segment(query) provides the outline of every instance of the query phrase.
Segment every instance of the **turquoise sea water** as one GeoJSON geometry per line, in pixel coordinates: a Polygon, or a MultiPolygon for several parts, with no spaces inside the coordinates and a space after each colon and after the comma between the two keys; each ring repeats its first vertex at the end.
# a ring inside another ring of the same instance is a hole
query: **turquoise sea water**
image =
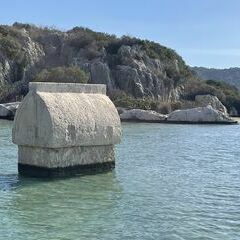
{"type": "Polygon", "coordinates": [[[52,181],[21,178],[17,175],[17,148],[11,142],[11,131],[12,123],[7,121],[0,121],[0,240],[50,240],[101,239],[105,240],[122,239],[144,239],[148,240],[167,239],[171,240],[190,239],[214,239],[219,240],[240,239],[240,126],[200,125],[135,124],[123,124],[123,138],[122,143],[116,147],[116,169],[111,173],[52,181]]]}

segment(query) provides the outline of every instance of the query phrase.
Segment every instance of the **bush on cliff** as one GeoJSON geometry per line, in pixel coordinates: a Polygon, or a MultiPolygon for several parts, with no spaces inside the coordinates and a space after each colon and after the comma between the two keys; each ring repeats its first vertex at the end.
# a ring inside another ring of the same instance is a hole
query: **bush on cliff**
{"type": "Polygon", "coordinates": [[[10,59],[12,59],[20,52],[21,48],[20,44],[13,38],[9,36],[1,36],[0,34],[0,51],[1,51],[10,59]]]}
{"type": "Polygon", "coordinates": [[[184,93],[183,96],[183,100],[192,101],[194,101],[196,95],[204,95],[208,94],[216,96],[226,107],[229,112],[231,111],[232,107],[236,108],[236,109],[240,114],[240,94],[239,90],[235,87],[225,82],[218,81],[212,80],[208,80],[204,82],[197,79],[191,79],[191,81],[188,81],[185,85],[184,93]]]}
{"type": "Polygon", "coordinates": [[[116,107],[122,107],[131,109],[136,108],[147,110],[154,109],[156,108],[156,100],[155,100],[151,98],[134,98],[133,96],[129,95],[123,91],[119,90],[114,90],[116,91],[111,91],[110,96],[109,96],[114,103],[116,107]]]}
{"type": "Polygon", "coordinates": [[[42,70],[39,74],[37,74],[34,80],[36,82],[51,82],[70,83],[87,83],[89,79],[89,77],[87,73],[86,73],[78,67],[72,66],[70,67],[59,67],[47,69],[42,70]]]}
{"type": "Polygon", "coordinates": [[[213,95],[218,97],[221,101],[224,100],[225,96],[221,90],[216,88],[213,86],[207,84],[207,83],[200,81],[197,79],[191,79],[185,83],[183,96],[182,96],[184,100],[194,101],[196,95],[204,95],[208,94],[213,95]]]}

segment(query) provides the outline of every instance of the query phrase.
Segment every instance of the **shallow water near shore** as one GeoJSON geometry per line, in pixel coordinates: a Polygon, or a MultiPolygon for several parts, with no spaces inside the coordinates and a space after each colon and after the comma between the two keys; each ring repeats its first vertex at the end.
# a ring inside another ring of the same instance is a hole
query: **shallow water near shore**
{"type": "Polygon", "coordinates": [[[22,178],[17,175],[17,147],[11,143],[11,132],[12,122],[0,120],[0,239],[8,240],[71,239],[112,239],[170,239],[217,239],[240,239],[240,125],[188,125],[129,123],[123,123],[123,136],[122,143],[116,147],[116,169],[112,172],[103,174],[56,180],[41,180],[26,178],[22,178]]]}

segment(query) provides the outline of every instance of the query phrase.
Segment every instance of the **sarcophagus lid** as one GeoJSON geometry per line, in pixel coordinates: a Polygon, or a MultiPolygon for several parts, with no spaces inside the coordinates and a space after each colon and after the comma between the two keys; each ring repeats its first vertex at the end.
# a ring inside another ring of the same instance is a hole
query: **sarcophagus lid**
{"type": "Polygon", "coordinates": [[[121,134],[121,125],[118,113],[114,105],[106,95],[106,85],[63,83],[30,83],[29,88],[29,92],[24,99],[17,111],[14,122],[13,131],[13,142],[18,145],[18,160],[19,172],[24,175],[45,177],[54,176],[65,176],[65,171],[69,169],[74,173],[82,173],[84,169],[90,170],[93,168],[96,173],[98,169],[111,169],[114,165],[115,160],[114,153],[114,145],[120,142],[121,134]]]}

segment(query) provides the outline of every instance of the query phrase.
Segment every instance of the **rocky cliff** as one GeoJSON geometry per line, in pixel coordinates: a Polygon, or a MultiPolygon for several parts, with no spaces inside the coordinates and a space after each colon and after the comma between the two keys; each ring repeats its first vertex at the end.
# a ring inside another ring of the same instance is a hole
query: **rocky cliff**
{"type": "Polygon", "coordinates": [[[103,33],[99,33],[83,28],[77,27],[69,31],[63,32],[55,29],[41,28],[32,25],[16,23],[11,26],[0,25],[0,102],[15,100],[21,96],[27,93],[28,82],[32,81],[35,77],[42,69],[63,66],[77,66],[90,74],[89,83],[103,83],[107,85],[108,93],[113,94],[117,91],[122,91],[137,98],[150,97],[166,101],[175,101],[179,99],[183,88],[182,85],[186,80],[192,77],[192,73],[178,54],[173,50],[156,43],[145,40],[124,36],[121,38],[103,33]]]}

